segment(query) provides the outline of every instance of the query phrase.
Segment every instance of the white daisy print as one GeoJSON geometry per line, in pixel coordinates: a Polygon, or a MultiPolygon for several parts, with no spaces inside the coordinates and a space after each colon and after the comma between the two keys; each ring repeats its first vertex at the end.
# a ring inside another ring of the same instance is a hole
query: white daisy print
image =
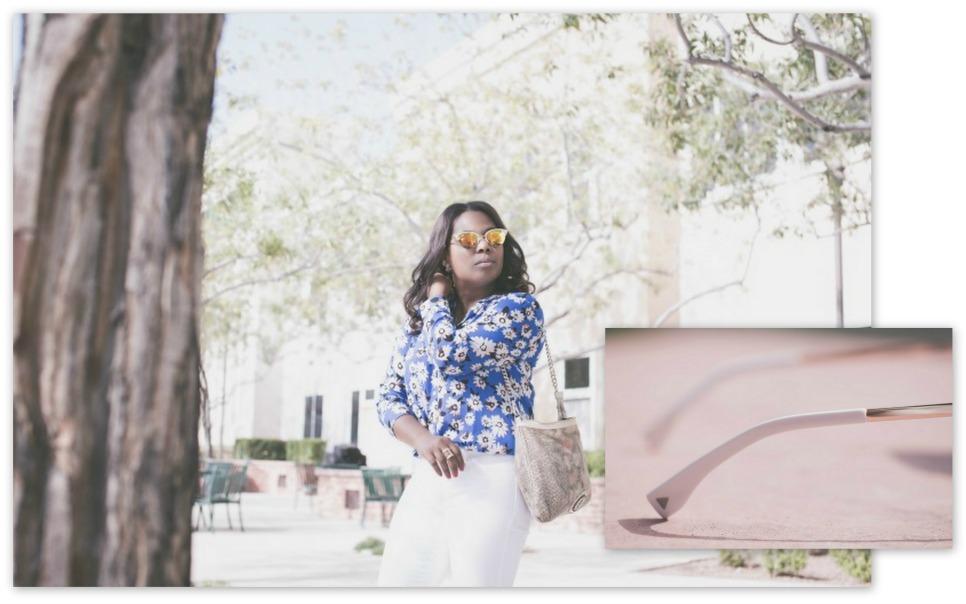
{"type": "Polygon", "coordinates": [[[496,438],[500,438],[506,436],[508,432],[508,425],[505,419],[499,416],[491,416],[491,424],[489,427],[496,438]]]}
{"type": "Polygon", "coordinates": [[[495,348],[496,344],[494,341],[484,337],[476,337],[471,338],[471,346],[474,355],[478,357],[491,355],[495,348]]]}
{"type": "Polygon", "coordinates": [[[458,325],[454,322],[449,302],[441,296],[424,301],[415,309],[423,328],[415,332],[410,329],[408,318],[404,323],[380,387],[376,408],[380,422],[391,431],[393,422],[403,415],[411,415],[434,434],[448,437],[464,449],[498,455],[514,454],[513,428],[518,406],[522,409],[532,409],[532,390],[530,381],[538,353],[542,350],[543,324],[542,311],[534,298],[526,293],[493,294],[477,302],[458,325]],[[504,372],[512,376],[509,381],[504,372]]]}

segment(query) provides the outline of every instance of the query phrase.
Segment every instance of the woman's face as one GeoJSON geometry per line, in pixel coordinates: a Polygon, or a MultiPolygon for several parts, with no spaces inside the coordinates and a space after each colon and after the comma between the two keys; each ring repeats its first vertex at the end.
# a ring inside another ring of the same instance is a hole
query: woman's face
{"type": "Polygon", "coordinates": [[[453,234],[449,247],[448,260],[453,272],[454,282],[458,288],[470,288],[484,290],[485,294],[492,290],[503,269],[504,246],[493,247],[482,235],[497,226],[484,212],[469,210],[457,216],[453,224],[453,234]],[[455,236],[462,231],[471,231],[480,235],[479,240],[474,248],[468,249],[455,242],[455,236]]]}

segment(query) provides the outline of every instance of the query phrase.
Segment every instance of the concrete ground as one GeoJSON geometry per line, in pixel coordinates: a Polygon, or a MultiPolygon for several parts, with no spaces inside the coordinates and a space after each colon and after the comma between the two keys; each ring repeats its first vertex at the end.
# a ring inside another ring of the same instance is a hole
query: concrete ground
{"type": "MultiPolygon", "coordinates": [[[[385,539],[388,530],[377,523],[369,523],[362,529],[356,521],[319,519],[303,501],[295,510],[291,496],[247,493],[241,499],[245,531],[238,530],[236,508],[231,511],[235,530],[228,530],[224,507],[219,507],[215,514],[215,530],[211,532],[204,528],[194,533],[192,549],[192,584],[202,587],[374,587],[380,561],[378,556],[354,551],[355,545],[370,537],[385,539]]],[[[750,587],[787,585],[773,580],[744,580],[680,576],[641,571],[717,556],[717,551],[614,551],[605,549],[602,534],[567,533],[535,527],[531,532],[517,576],[516,587],[702,587],[713,586],[750,587]]]]}

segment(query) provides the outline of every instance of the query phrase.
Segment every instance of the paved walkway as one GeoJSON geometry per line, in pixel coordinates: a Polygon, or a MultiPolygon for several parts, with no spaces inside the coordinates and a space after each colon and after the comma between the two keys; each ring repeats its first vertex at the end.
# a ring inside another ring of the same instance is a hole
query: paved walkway
{"type": "MultiPolygon", "coordinates": [[[[215,531],[201,530],[194,533],[192,581],[195,586],[230,587],[374,587],[380,561],[378,556],[354,551],[354,546],[369,536],[385,540],[388,530],[377,523],[369,523],[362,529],[357,521],[321,520],[309,510],[306,499],[300,500],[300,509],[294,509],[291,496],[245,493],[242,502],[245,531],[238,531],[236,509],[232,510],[236,530],[228,530],[224,507],[219,506],[215,513],[215,531]]],[[[515,585],[530,587],[578,587],[776,586],[775,582],[687,577],[640,571],[716,556],[716,551],[613,551],[604,549],[602,534],[566,533],[535,527],[529,537],[515,585]]]]}

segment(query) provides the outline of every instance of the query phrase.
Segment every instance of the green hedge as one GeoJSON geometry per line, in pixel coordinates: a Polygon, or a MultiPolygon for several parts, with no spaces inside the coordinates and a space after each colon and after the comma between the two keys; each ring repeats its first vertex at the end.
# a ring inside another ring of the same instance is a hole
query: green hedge
{"type": "Polygon", "coordinates": [[[326,447],[326,441],[322,439],[303,439],[301,440],[291,440],[286,442],[286,458],[293,461],[323,463],[326,447]]]}
{"type": "Polygon", "coordinates": [[[354,550],[358,552],[369,550],[372,555],[379,556],[383,555],[385,544],[382,540],[374,537],[368,537],[354,547],[354,550]]]}
{"type": "Polygon", "coordinates": [[[723,565],[734,568],[740,568],[749,566],[751,555],[748,550],[719,550],[719,562],[723,565]]]}
{"type": "Polygon", "coordinates": [[[829,550],[837,564],[852,576],[866,583],[870,582],[872,578],[872,573],[871,552],[867,549],[848,549],[844,550],[829,550]]]}
{"type": "Polygon", "coordinates": [[[278,439],[244,438],[236,440],[233,451],[233,456],[237,459],[286,460],[286,441],[278,439]]]}
{"type": "Polygon", "coordinates": [[[326,441],[322,439],[304,439],[287,441],[279,439],[249,438],[236,439],[232,455],[237,459],[286,460],[303,462],[304,461],[320,463],[324,460],[326,441]]]}
{"type": "Polygon", "coordinates": [[[595,451],[589,451],[585,452],[585,457],[587,464],[589,473],[591,477],[603,477],[605,474],[605,467],[604,450],[597,450],[595,451]]]}
{"type": "Polygon", "coordinates": [[[777,576],[782,575],[791,576],[795,576],[808,565],[808,550],[797,549],[793,550],[773,549],[767,549],[763,554],[765,567],[771,576],[777,576]]]}

